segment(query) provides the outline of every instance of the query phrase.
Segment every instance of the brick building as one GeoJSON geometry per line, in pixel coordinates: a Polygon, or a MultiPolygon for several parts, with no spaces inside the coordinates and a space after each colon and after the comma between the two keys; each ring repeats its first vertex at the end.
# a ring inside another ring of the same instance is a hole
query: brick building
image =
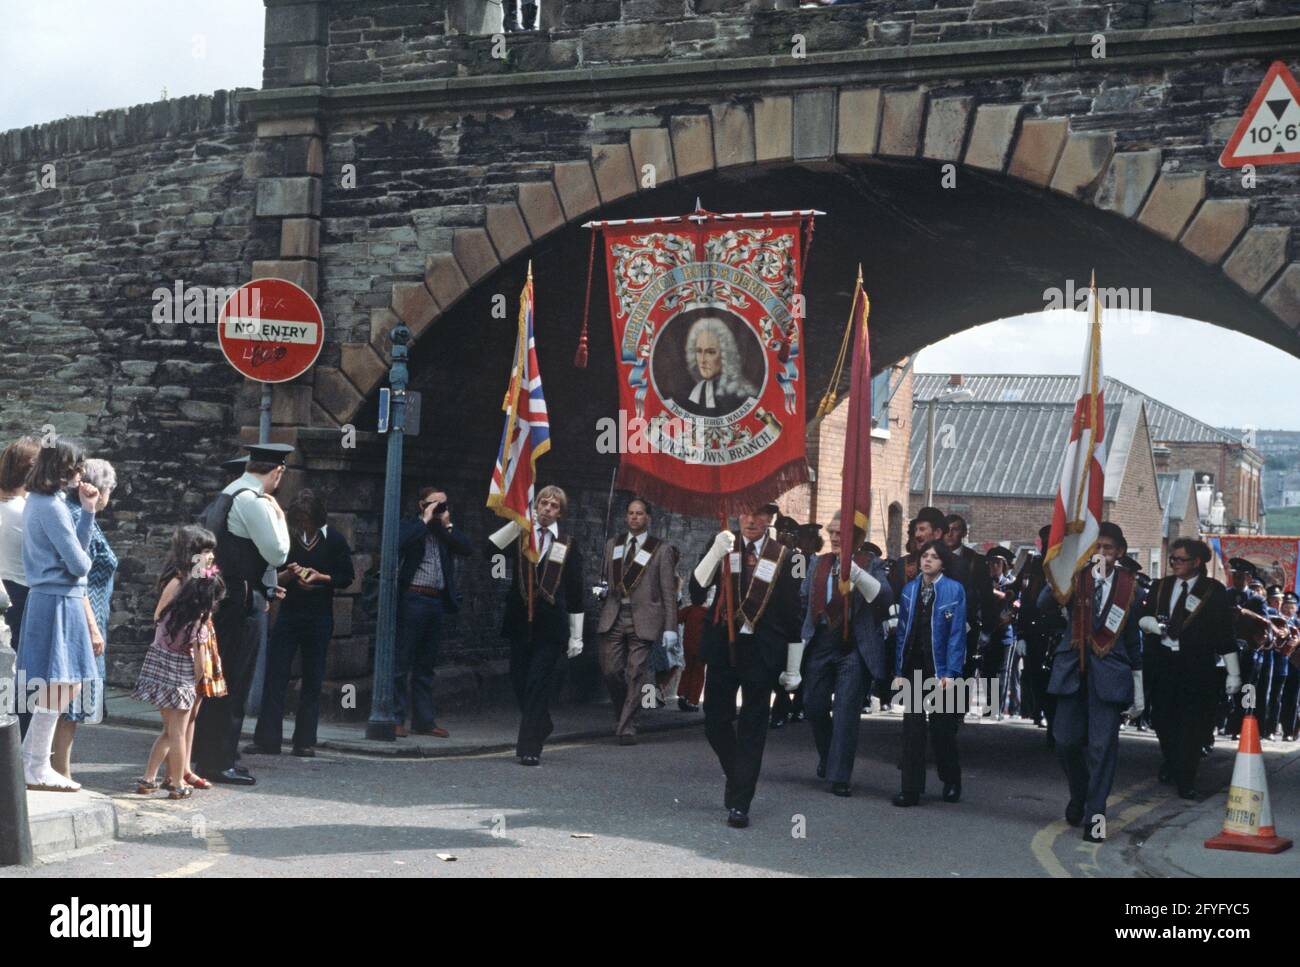
{"type": "MultiPolygon", "coordinates": [[[[937,403],[933,503],[949,513],[960,513],[969,521],[969,540],[978,547],[1001,543],[1015,549],[1035,546],[1038,529],[1050,521],[1073,412],[1072,403],[974,402],[937,403]]],[[[1164,521],[1145,407],[1139,395],[1121,402],[1108,402],[1105,408],[1106,477],[1103,517],[1123,527],[1131,554],[1151,573],[1160,574],[1164,542],[1164,521]]],[[[925,502],[926,417],[924,403],[914,402],[910,458],[911,514],[915,514],[925,502]]],[[[932,377],[917,376],[917,387],[932,377]]]]}

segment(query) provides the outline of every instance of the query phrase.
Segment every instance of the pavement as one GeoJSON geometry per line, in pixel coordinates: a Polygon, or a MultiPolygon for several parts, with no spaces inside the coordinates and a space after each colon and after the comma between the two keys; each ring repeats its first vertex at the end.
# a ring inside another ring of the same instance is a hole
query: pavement
{"type": "MultiPolygon", "coordinates": [[[[540,768],[520,768],[511,752],[515,720],[510,710],[443,720],[462,751],[427,758],[321,749],[317,758],[245,756],[259,783],[250,789],[219,786],[183,802],[134,794],[132,785],[157,731],[111,721],[78,731],[74,774],[92,792],[109,798],[117,813],[118,839],[21,869],[0,869],[0,877],[237,876],[861,876],[1000,877],[1300,876],[1300,849],[1270,857],[1205,850],[1201,843],[1220,828],[1236,746],[1223,739],[1205,762],[1201,785],[1214,793],[1202,803],[1187,804],[1154,780],[1160,756],[1151,733],[1124,733],[1106,844],[1087,844],[1063,821],[1064,780],[1041,730],[1017,721],[967,720],[959,735],[964,780],[961,804],[941,803],[933,773],[928,795],[920,807],[900,811],[889,803],[897,789],[901,726],[897,714],[863,716],[852,798],[835,798],[813,774],[815,755],[806,722],[771,731],[750,830],[725,827],[720,772],[699,727],[702,715],[669,709],[645,713],[641,743],[631,748],[614,744],[606,704],[557,709],[564,735],[549,743],[540,768]]],[[[1282,834],[1300,831],[1300,751],[1294,744],[1264,743],[1276,823],[1282,834]]]]}
{"type": "Polygon", "coordinates": [[[118,826],[114,804],[109,796],[84,788],[76,793],[56,792],[28,792],[27,801],[33,853],[38,861],[55,861],[72,852],[107,844],[116,837],[118,826]]]}

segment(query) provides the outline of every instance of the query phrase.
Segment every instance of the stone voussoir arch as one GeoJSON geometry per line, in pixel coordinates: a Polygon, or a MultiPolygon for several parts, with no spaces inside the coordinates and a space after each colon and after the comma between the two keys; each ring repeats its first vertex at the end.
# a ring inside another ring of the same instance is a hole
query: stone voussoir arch
{"type": "Polygon", "coordinates": [[[482,226],[455,228],[450,250],[429,255],[423,279],[394,283],[389,307],[371,311],[369,342],[343,344],[339,368],[317,368],[312,399],[334,424],[348,424],[386,377],[391,327],[400,319],[411,329],[413,342],[497,268],[559,230],[607,205],[676,180],[748,165],[901,159],[948,163],[1014,179],[1126,218],[1218,269],[1289,328],[1300,328],[1300,262],[1287,263],[1290,226],[1257,223],[1250,198],[1207,196],[1207,171],[1164,170],[1163,148],[1116,151],[1116,132],[1093,127],[1077,131],[1069,117],[1035,118],[1032,104],[978,101],[972,96],[947,96],[922,86],[898,90],[875,86],[819,89],[742,101],[727,98],[696,113],[673,115],[663,126],[632,128],[625,142],[592,144],[588,159],[556,162],[548,179],[517,184],[515,201],[485,205],[482,226]]]}

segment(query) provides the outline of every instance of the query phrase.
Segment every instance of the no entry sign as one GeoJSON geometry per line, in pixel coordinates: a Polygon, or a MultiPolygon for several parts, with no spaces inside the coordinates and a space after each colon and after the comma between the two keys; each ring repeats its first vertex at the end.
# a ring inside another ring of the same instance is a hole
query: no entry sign
{"type": "Polygon", "coordinates": [[[219,340],[224,356],[240,373],[258,382],[277,383],[292,380],[307,371],[317,359],[323,343],[323,322],[321,313],[313,298],[299,286],[286,280],[272,278],[253,281],[242,286],[229,297],[222,309],[218,322],[219,340]]]}

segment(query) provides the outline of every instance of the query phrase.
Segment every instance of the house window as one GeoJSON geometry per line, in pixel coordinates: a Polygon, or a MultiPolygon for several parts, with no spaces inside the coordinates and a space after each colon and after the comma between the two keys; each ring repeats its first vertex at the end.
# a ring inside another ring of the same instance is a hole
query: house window
{"type": "Polygon", "coordinates": [[[888,368],[872,378],[873,426],[883,430],[888,430],[890,409],[889,403],[891,390],[890,379],[892,368],[888,368]]]}

